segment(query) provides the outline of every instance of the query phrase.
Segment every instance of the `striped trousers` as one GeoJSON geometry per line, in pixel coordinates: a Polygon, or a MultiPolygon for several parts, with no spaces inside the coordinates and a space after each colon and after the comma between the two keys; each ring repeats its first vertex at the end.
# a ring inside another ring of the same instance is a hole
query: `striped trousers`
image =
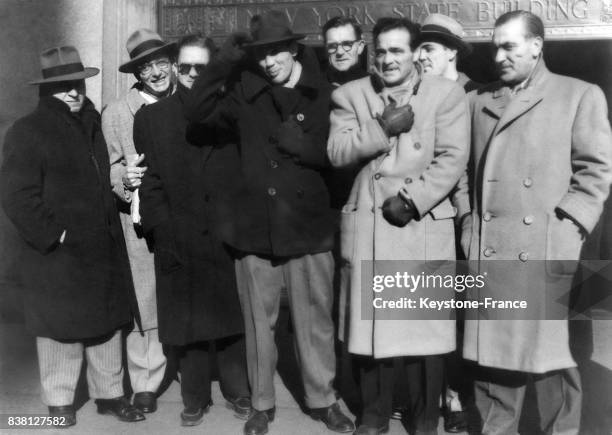
{"type": "Polygon", "coordinates": [[[83,361],[83,353],[85,353],[87,364],[87,380],[90,397],[94,399],[105,399],[116,398],[123,395],[123,376],[121,346],[121,331],[116,331],[110,338],[106,338],[93,342],[62,342],[43,337],[37,337],[36,339],[43,403],[48,406],[64,406],[73,404],[75,392],[83,361]]]}

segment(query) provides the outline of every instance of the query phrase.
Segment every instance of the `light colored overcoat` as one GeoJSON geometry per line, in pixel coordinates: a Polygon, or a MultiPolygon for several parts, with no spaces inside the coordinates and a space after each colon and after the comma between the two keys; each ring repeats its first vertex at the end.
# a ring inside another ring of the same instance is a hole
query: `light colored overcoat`
{"type": "MultiPolygon", "coordinates": [[[[350,196],[341,216],[341,249],[344,262],[341,301],[341,338],[347,338],[350,353],[369,355],[379,358],[408,355],[426,355],[447,353],[455,349],[455,320],[405,320],[412,317],[408,312],[398,320],[384,320],[376,317],[372,304],[374,295],[366,288],[362,295],[362,260],[412,260],[405,271],[416,274],[424,270],[427,260],[453,260],[455,256],[454,229],[453,219],[458,212],[447,197],[465,169],[469,153],[469,122],[467,98],[462,88],[452,81],[437,77],[420,77],[418,72],[412,80],[410,91],[399,98],[390,89],[382,87],[375,75],[348,83],[334,91],[328,154],[333,165],[338,167],[361,163],[365,165],[356,177],[350,196]],[[415,114],[414,125],[410,132],[388,139],[375,117],[381,113],[392,97],[401,105],[411,103],[415,114]],[[381,207],[386,198],[398,195],[400,190],[412,199],[418,210],[419,218],[400,228],[389,224],[382,215],[381,207]]],[[[469,210],[469,202],[459,206],[461,215],[469,210]]],[[[448,299],[452,298],[452,290],[448,290],[448,299]]]]}
{"type": "Polygon", "coordinates": [[[132,198],[132,192],[125,190],[122,179],[126,171],[126,156],[136,153],[133,138],[134,115],[143,106],[147,104],[137,88],[131,88],[124,98],[110,102],[102,111],[102,128],[106,141],[110,158],[110,177],[113,190],[119,200],[118,205],[122,227],[129,257],[137,300],[141,316],[143,330],[157,328],[157,311],[153,254],[139,228],[134,225],[130,212],[130,205],[132,198]]]}
{"type": "Polygon", "coordinates": [[[504,320],[484,320],[499,318],[494,312],[476,312],[476,319],[466,321],[464,357],[485,366],[536,373],[575,366],[569,347],[568,324],[555,309],[564,305],[556,303],[569,294],[577,265],[576,261],[558,262],[554,260],[579,260],[583,237],[577,224],[589,233],[597,222],[609,190],[612,140],[604,95],[598,87],[579,80],[552,74],[541,59],[527,88],[511,97],[508,88],[500,84],[493,84],[471,94],[473,179],[473,206],[471,231],[461,238],[469,260],[476,260],[481,274],[487,273],[489,295],[496,299],[525,299],[530,309],[507,311],[504,320]],[[560,219],[560,214],[570,218],[560,219]]]}

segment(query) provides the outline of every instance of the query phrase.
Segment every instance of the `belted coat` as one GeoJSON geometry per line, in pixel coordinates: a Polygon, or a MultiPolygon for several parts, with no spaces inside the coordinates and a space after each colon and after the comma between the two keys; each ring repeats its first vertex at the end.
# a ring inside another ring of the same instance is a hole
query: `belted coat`
{"type": "Polygon", "coordinates": [[[572,288],[585,233],[590,232],[598,221],[612,180],[611,163],[612,141],[605,97],[598,87],[579,80],[550,73],[541,59],[527,87],[511,97],[508,87],[500,83],[489,85],[471,94],[473,185],[472,200],[474,204],[470,230],[461,237],[468,259],[477,261],[478,273],[487,274],[487,295],[498,300],[514,299],[527,301],[529,309],[500,312],[468,310],[465,330],[464,357],[485,366],[535,373],[540,373],[575,366],[569,347],[568,321],[563,318],[564,304],[559,304],[572,288]]]}
{"type": "Polygon", "coordinates": [[[90,101],[86,99],[78,119],[71,114],[67,105],[53,97],[42,97],[35,111],[15,123],[8,131],[4,145],[4,159],[0,175],[0,188],[4,210],[28,245],[20,262],[25,285],[24,308],[27,329],[34,335],[61,340],[75,340],[93,338],[108,334],[123,326],[132,324],[134,313],[139,323],[131,275],[121,226],[111,190],[108,156],[100,125],[100,116],[90,101]],[[67,231],[63,243],[58,242],[63,232],[67,231]]]}
{"type": "MultiPolygon", "coordinates": [[[[372,306],[374,296],[362,279],[372,279],[362,275],[362,260],[408,260],[403,271],[417,275],[427,269],[426,262],[432,260],[455,260],[454,218],[458,212],[451,204],[449,195],[465,170],[469,153],[469,120],[466,94],[458,84],[440,77],[422,76],[415,70],[411,91],[397,101],[398,105],[411,104],[415,115],[413,129],[396,137],[388,138],[375,118],[393,98],[390,89],[383,87],[377,76],[369,76],[346,84],[334,91],[328,154],[333,165],[339,167],[366,161],[356,178],[351,193],[341,215],[341,247],[343,264],[340,304],[340,337],[347,339],[349,352],[381,358],[398,356],[443,354],[455,349],[455,321],[449,319],[416,319],[407,311],[394,320],[378,318],[372,306]],[[408,194],[418,209],[418,218],[401,227],[393,226],[383,218],[381,207],[386,198],[398,195],[401,190],[408,194]]],[[[461,216],[469,210],[469,202],[457,205],[461,216]]],[[[452,288],[446,296],[450,300],[453,296],[452,288]]]]}

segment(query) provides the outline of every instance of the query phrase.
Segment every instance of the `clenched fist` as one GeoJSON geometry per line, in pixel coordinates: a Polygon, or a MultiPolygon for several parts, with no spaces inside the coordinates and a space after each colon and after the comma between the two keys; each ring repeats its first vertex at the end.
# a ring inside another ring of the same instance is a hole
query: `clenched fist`
{"type": "Polygon", "coordinates": [[[382,114],[377,116],[378,121],[388,137],[397,136],[402,133],[409,132],[413,126],[414,120],[414,113],[410,104],[398,107],[396,102],[394,101],[386,106],[382,114]]]}
{"type": "Polygon", "coordinates": [[[403,227],[410,222],[410,221],[418,216],[417,210],[414,204],[411,200],[406,200],[398,195],[386,199],[383,203],[382,207],[383,217],[392,225],[399,227],[403,227]]]}

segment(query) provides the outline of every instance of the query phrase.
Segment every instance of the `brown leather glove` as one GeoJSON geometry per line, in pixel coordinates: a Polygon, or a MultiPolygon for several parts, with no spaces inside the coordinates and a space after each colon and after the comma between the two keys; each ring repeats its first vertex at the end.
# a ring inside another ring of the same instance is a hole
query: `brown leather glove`
{"type": "Polygon", "coordinates": [[[403,227],[413,219],[417,217],[418,213],[415,204],[410,200],[406,200],[398,195],[386,199],[383,203],[382,207],[383,217],[392,225],[399,227],[403,227]]]}
{"type": "Polygon", "coordinates": [[[278,145],[277,146],[281,151],[287,154],[295,156],[299,156],[301,152],[304,132],[292,116],[290,119],[280,124],[277,134],[278,145]]]}
{"type": "Polygon", "coordinates": [[[251,38],[249,34],[245,32],[234,32],[227,38],[219,52],[218,58],[223,61],[234,64],[241,63],[245,58],[245,51],[243,47],[246,43],[250,42],[251,38]]]}
{"type": "Polygon", "coordinates": [[[392,101],[389,105],[386,106],[382,114],[377,115],[377,120],[385,132],[385,134],[389,137],[397,136],[402,133],[409,132],[413,126],[414,120],[414,113],[410,104],[398,107],[396,102],[392,101]]]}

